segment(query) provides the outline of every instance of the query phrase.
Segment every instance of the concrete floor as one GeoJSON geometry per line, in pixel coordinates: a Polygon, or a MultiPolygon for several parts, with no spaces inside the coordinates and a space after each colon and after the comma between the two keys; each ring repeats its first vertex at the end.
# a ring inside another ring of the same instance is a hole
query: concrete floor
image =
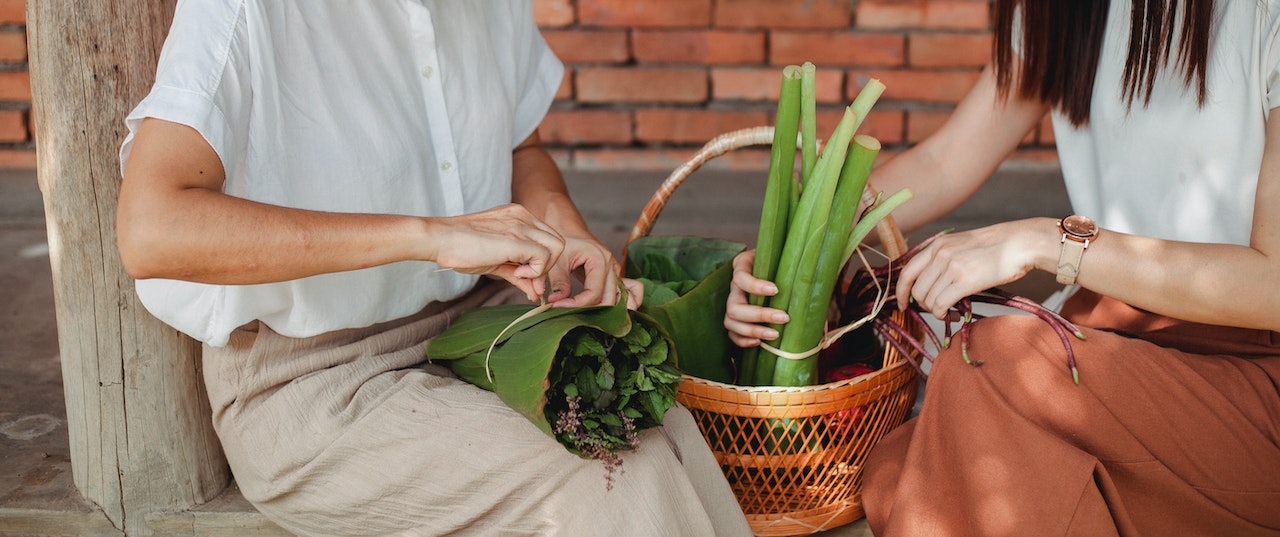
{"type": "MultiPolygon", "coordinates": [[[[0,508],[37,508],[92,509],[84,504],[72,484],[50,269],[41,198],[33,172],[0,171],[0,327],[0,399],[0,508]]],[[[699,171],[677,192],[653,229],[653,234],[688,234],[717,237],[754,243],[764,174],[699,171]]],[[[1055,216],[1066,214],[1068,207],[1058,168],[1044,165],[1008,165],[1000,170],[978,195],[937,225],[907,236],[911,243],[944,228],[967,229],[1002,220],[1036,215],[1055,216]]],[[[587,219],[602,240],[618,253],[645,203],[664,178],[662,173],[568,173],[566,178],[587,219]]],[[[1008,287],[1010,291],[1040,300],[1054,287],[1051,275],[1037,274],[1008,287]]],[[[862,522],[821,533],[825,537],[851,537],[870,534],[862,522]]]]}

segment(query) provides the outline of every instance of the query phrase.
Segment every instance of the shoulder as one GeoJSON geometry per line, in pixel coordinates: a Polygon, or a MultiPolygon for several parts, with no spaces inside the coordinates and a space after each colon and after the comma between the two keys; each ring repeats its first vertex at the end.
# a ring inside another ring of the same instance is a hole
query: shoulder
{"type": "Polygon", "coordinates": [[[233,50],[244,41],[245,21],[245,0],[181,0],[178,4],[162,51],[157,77],[157,83],[184,86],[195,86],[190,89],[210,89],[218,83],[218,79],[234,55],[233,50]]]}

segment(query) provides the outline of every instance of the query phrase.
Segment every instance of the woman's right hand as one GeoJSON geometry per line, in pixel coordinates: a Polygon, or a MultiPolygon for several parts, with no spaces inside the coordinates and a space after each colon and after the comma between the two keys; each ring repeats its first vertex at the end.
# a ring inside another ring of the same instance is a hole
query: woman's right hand
{"type": "Polygon", "coordinates": [[[484,211],[442,219],[444,226],[432,260],[441,266],[461,273],[494,275],[503,278],[524,292],[531,301],[536,301],[546,293],[546,274],[565,250],[565,238],[520,205],[508,204],[484,211]]]}
{"type": "Polygon", "coordinates": [[[748,295],[773,296],[778,292],[776,285],[771,282],[753,277],[752,270],[755,254],[755,249],[742,252],[733,258],[733,274],[728,297],[724,325],[732,342],[742,348],[757,346],[763,341],[772,341],[778,337],[778,332],[761,323],[785,323],[790,319],[785,311],[778,309],[753,305],[748,302],[748,295]]]}

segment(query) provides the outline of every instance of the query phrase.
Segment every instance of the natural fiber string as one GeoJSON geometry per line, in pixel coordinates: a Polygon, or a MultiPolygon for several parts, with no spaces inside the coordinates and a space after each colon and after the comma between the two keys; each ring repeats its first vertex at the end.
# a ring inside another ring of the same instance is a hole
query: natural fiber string
{"type": "Polygon", "coordinates": [[[529,318],[545,312],[552,307],[551,303],[546,302],[545,297],[541,297],[541,304],[533,309],[518,317],[503,329],[493,341],[489,347],[485,359],[485,366],[486,376],[489,382],[493,383],[492,373],[489,365],[492,352],[505,333],[521,322],[529,318]]]}
{"type": "MultiPolygon", "coordinates": [[[[492,352],[496,346],[501,340],[505,333],[521,322],[544,312],[552,308],[553,304],[547,302],[545,296],[540,296],[540,305],[525,313],[518,317],[506,326],[495,338],[487,350],[485,360],[485,370],[487,379],[491,383],[493,382],[492,373],[489,365],[492,352]]],[[[629,293],[620,279],[618,284],[619,290],[618,300],[626,302],[629,298],[629,293]]]]}
{"type": "MultiPolygon", "coordinates": [[[[761,341],[760,346],[766,350],[780,357],[793,360],[799,360],[807,358],[827,348],[845,334],[862,326],[876,317],[888,301],[888,286],[882,286],[877,278],[871,278],[877,287],[877,294],[871,312],[862,318],[838,328],[826,332],[822,338],[816,346],[804,352],[794,353],[778,349],[761,341]]],[[[856,251],[867,269],[871,270],[870,265],[860,246],[856,251]]]]}

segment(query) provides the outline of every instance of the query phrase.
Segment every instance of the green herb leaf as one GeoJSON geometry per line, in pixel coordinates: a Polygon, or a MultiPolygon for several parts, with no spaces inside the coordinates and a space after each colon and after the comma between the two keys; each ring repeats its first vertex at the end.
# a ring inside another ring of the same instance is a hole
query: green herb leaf
{"type": "Polygon", "coordinates": [[[662,364],[667,361],[669,353],[669,349],[665,340],[660,339],[655,341],[638,356],[639,360],[641,364],[650,366],[662,364]]]}

